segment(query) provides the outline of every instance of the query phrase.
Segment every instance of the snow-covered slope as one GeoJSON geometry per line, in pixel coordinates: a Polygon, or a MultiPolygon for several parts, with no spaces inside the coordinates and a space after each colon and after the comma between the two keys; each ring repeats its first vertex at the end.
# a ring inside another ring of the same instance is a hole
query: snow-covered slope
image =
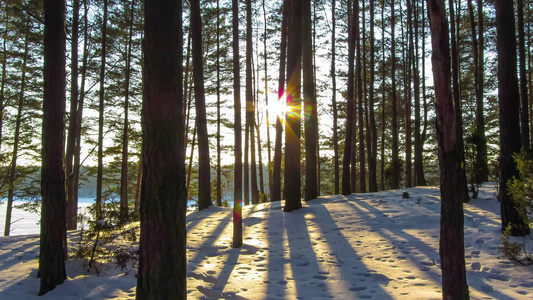
{"type": "MultiPolygon", "coordinates": [[[[187,217],[188,299],[441,299],[440,261],[438,252],[440,211],[439,189],[435,187],[422,187],[367,194],[356,194],[349,196],[327,196],[304,203],[303,209],[290,213],[282,213],[282,203],[267,203],[245,207],[243,212],[244,232],[244,246],[239,249],[232,249],[232,209],[214,207],[191,214],[187,217]],[[404,191],[410,192],[410,199],[401,198],[404,191]]],[[[82,261],[71,261],[67,263],[68,280],[47,295],[37,298],[39,281],[36,277],[38,248],[38,235],[0,237],[0,299],[126,299],[135,297],[135,267],[123,271],[114,264],[100,265],[101,274],[87,273],[82,261]]],[[[495,198],[495,187],[488,184],[481,189],[480,197],[465,205],[465,248],[467,275],[472,299],[531,299],[533,295],[533,266],[523,267],[512,263],[499,255],[500,235],[499,204],[495,198]]],[[[71,232],[69,236],[74,239],[77,233],[71,232]]]]}

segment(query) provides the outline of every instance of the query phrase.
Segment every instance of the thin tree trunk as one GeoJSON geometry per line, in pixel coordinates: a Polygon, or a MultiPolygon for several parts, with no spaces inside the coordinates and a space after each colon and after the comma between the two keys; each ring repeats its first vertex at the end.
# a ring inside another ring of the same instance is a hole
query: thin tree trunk
{"type": "MultiPolygon", "coordinates": [[[[415,180],[414,184],[417,186],[423,186],[427,185],[424,174],[423,159],[423,142],[421,138],[421,133],[420,129],[421,125],[420,110],[420,82],[419,63],[420,59],[418,50],[419,46],[418,30],[419,26],[418,0],[414,0],[415,8],[415,22],[414,24],[415,28],[414,33],[415,39],[413,52],[411,56],[413,57],[413,74],[415,113],[415,147],[414,170],[415,180]]],[[[410,43],[413,44],[413,30],[411,30],[410,37],[410,43]]]]}
{"type": "Polygon", "coordinates": [[[252,204],[256,204],[259,203],[257,184],[257,172],[255,146],[255,132],[254,128],[255,120],[255,106],[253,94],[253,79],[252,58],[253,52],[252,29],[252,13],[251,0],[246,0],[246,22],[247,26],[246,33],[246,126],[249,139],[247,142],[250,148],[250,183],[252,204]]]}
{"type": "Polygon", "coordinates": [[[221,137],[220,132],[221,124],[221,116],[220,83],[220,13],[219,0],[217,0],[217,4],[216,8],[217,12],[217,25],[216,38],[217,42],[216,49],[216,83],[217,105],[217,150],[216,189],[217,192],[216,199],[217,206],[222,206],[221,166],[221,137]]]}
{"type": "Polygon", "coordinates": [[[192,198],[191,197],[190,192],[190,184],[192,177],[193,158],[194,154],[194,150],[196,142],[196,137],[197,131],[196,122],[195,125],[193,132],[193,138],[191,144],[191,150],[190,154],[188,167],[187,176],[186,188],[188,193],[188,199],[192,198]]]}
{"type": "Polygon", "coordinates": [[[24,102],[26,90],[26,82],[27,78],[26,73],[29,48],[29,28],[30,24],[28,20],[25,29],[24,51],[22,60],[22,70],[18,103],[17,112],[15,123],[15,129],[14,136],[12,157],[9,175],[8,192],[5,226],[4,236],[9,236],[10,234],[12,211],[14,196],[16,176],[18,152],[20,141],[20,135],[24,106],[24,102]]]}
{"type": "MultiPolygon", "coordinates": [[[[4,116],[5,98],[5,94],[4,96],[6,81],[7,73],[6,69],[7,65],[7,55],[8,57],[7,50],[6,42],[7,36],[7,31],[4,31],[2,37],[2,54],[3,52],[2,61],[2,74],[0,86],[0,149],[2,142],[2,133],[4,116]]],[[[6,9],[5,14],[5,27],[7,28],[10,19],[8,11],[6,9]]]]}
{"type": "Polygon", "coordinates": [[[301,184],[300,161],[301,155],[300,151],[301,101],[301,81],[302,47],[302,12],[299,1],[294,0],[290,0],[288,40],[287,63],[287,107],[288,111],[286,116],[285,155],[285,201],[284,212],[291,212],[302,207],[301,200],[301,184]]]}
{"type": "Polygon", "coordinates": [[[477,60],[478,86],[476,94],[476,128],[478,144],[476,148],[476,167],[479,171],[477,182],[480,183],[488,181],[488,176],[489,172],[488,167],[487,141],[485,132],[484,109],[483,100],[484,96],[484,27],[483,4],[483,0],[477,0],[478,8],[478,24],[479,46],[479,54],[477,60]]]}
{"type": "MultiPolygon", "coordinates": [[[[87,74],[88,54],[88,19],[88,7],[87,0],[84,0],[83,4],[84,8],[84,35],[83,52],[81,74],[81,81],[79,99],[77,102],[76,119],[77,124],[75,126],[76,130],[75,134],[75,143],[73,157],[74,157],[72,187],[79,187],[79,182],[81,162],[81,131],[83,111],[85,96],[86,95],[85,88],[87,74]]],[[[67,202],[67,223],[69,220],[68,216],[75,216],[77,220],[78,208],[78,188],[73,188],[72,191],[72,202],[67,202]]],[[[71,222],[72,218],[70,218],[71,222]]]]}
{"type": "Polygon", "coordinates": [[[332,17],[331,56],[331,68],[332,90],[332,100],[333,122],[333,135],[332,140],[334,152],[334,194],[340,194],[339,169],[339,157],[338,134],[338,119],[337,104],[336,95],[337,91],[336,84],[336,42],[336,0],[332,0],[332,17]]]}
{"type": "MultiPolygon", "coordinates": [[[[412,91],[412,68],[411,63],[414,59],[411,52],[413,47],[410,38],[412,35],[412,19],[411,21],[412,13],[411,0],[407,0],[407,27],[406,31],[407,37],[407,41],[403,43],[406,44],[406,51],[404,63],[405,67],[405,72],[407,79],[404,84],[406,90],[405,105],[405,153],[406,157],[405,166],[405,187],[412,187],[412,132],[411,113],[412,91]]],[[[402,40],[404,36],[402,29],[402,40]]]]}
{"type": "Polygon", "coordinates": [[[234,110],[235,119],[234,123],[235,153],[234,190],[234,202],[233,225],[233,248],[237,248],[241,247],[243,243],[242,230],[242,148],[241,117],[240,83],[239,45],[239,17],[238,0],[232,0],[233,22],[233,70],[234,110]]]}
{"type": "Polygon", "coordinates": [[[451,82],[448,25],[444,0],[428,0],[428,13],[430,21],[432,41],[432,56],[433,74],[435,86],[437,121],[437,129],[439,148],[439,163],[441,175],[440,183],[441,199],[440,251],[442,274],[442,289],[443,299],[469,299],[469,293],[466,276],[464,252],[464,234],[463,229],[464,225],[462,187],[459,183],[460,165],[458,143],[456,136],[457,132],[455,126],[457,125],[451,91],[451,82]]]}
{"type": "Polygon", "coordinates": [[[359,23],[360,21],[360,12],[359,1],[356,0],[354,3],[354,9],[355,19],[357,23],[356,40],[357,38],[357,68],[356,66],[357,71],[358,103],[358,107],[359,143],[359,159],[360,173],[359,178],[360,192],[365,194],[366,190],[366,171],[365,148],[364,125],[363,95],[363,90],[364,88],[362,79],[363,73],[363,60],[361,48],[361,32],[359,23]]]}
{"type": "Polygon", "coordinates": [[[211,198],[210,165],[209,148],[206,113],[205,98],[203,61],[202,40],[202,27],[199,0],[190,0],[192,43],[193,73],[195,97],[196,119],[196,125],[198,133],[199,167],[198,200],[199,211],[212,205],[211,198]]]}
{"type": "Polygon", "coordinates": [[[265,4],[265,0],[263,0],[262,5],[264,20],[264,38],[263,42],[264,46],[263,50],[264,54],[264,77],[265,83],[264,87],[265,97],[266,115],[267,139],[267,148],[268,164],[267,162],[268,170],[268,181],[269,191],[273,190],[272,189],[272,168],[270,167],[272,163],[271,150],[270,125],[269,109],[268,94],[269,93],[268,88],[268,64],[267,57],[268,59],[267,48],[267,18],[265,4]]]}
{"type": "Polygon", "coordinates": [[[461,186],[462,196],[463,202],[466,203],[469,201],[468,188],[465,167],[464,169],[465,161],[462,122],[462,113],[459,82],[459,70],[458,47],[456,37],[455,9],[453,4],[453,0],[449,0],[450,20],[451,29],[450,27],[452,73],[453,89],[453,96],[456,121],[456,133],[458,152],[458,157],[460,161],[460,177],[458,182],[461,186]]]}
{"type": "MultiPolygon", "coordinates": [[[[351,17],[349,12],[348,15],[348,36],[348,59],[347,106],[346,110],[345,141],[343,155],[342,182],[341,191],[342,195],[348,195],[352,193],[351,182],[350,163],[352,159],[352,150],[353,138],[354,116],[354,108],[355,104],[354,93],[354,72],[355,50],[355,46],[357,27],[357,23],[356,19],[351,17]]],[[[348,0],[348,11],[351,12],[350,3],[348,0]]]]}
{"type": "Polygon", "coordinates": [[[259,124],[256,124],[255,126],[257,138],[258,159],[258,163],[259,183],[259,194],[260,192],[259,198],[259,202],[264,202],[265,200],[264,180],[263,171],[262,154],[261,145],[261,141],[259,128],[259,124]]]}
{"type": "MultiPolygon", "coordinates": [[[[274,160],[273,173],[272,180],[271,201],[281,201],[281,162],[282,151],[281,147],[282,141],[282,116],[278,115],[276,119],[276,130],[274,160]]],[[[288,16],[288,12],[289,0],[284,0],[283,7],[283,13],[280,48],[280,63],[278,85],[278,101],[282,101],[283,97],[285,94],[285,70],[287,46],[288,16]]]]}
{"type": "Polygon", "coordinates": [[[374,19],[375,9],[375,0],[370,0],[370,71],[369,94],[369,124],[371,140],[370,146],[371,150],[368,159],[369,175],[368,173],[369,181],[369,192],[378,192],[377,177],[377,131],[374,106],[375,106],[374,92],[375,74],[375,44],[374,29],[375,23],[374,19]]]}
{"type": "Polygon", "coordinates": [[[103,11],[102,30],[102,38],[101,43],[102,47],[101,52],[100,79],[99,104],[98,139],[98,163],[97,176],[96,199],[96,220],[102,220],[102,205],[103,173],[103,142],[104,112],[105,104],[104,100],[105,96],[105,80],[106,58],[107,30],[108,5],[108,0],[104,0],[103,5],[104,13],[103,11]]]}
{"type": "Polygon", "coordinates": [[[130,23],[129,32],[127,53],[125,75],[125,88],[124,111],[124,120],[122,144],[122,157],[121,176],[120,199],[120,217],[123,222],[127,220],[129,215],[128,178],[128,159],[129,155],[128,151],[129,135],[129,104],[130,82],[132,47],[133,33],[133,28],[135,5],[135,1],[132,1],[130,11],[130,23]]]}
{"type": "Polygon", "coordinates": [[[529,115],[528,94],[526,62],[525,44],[525,40],[524,11],[524,0],[517,0],[517,8],[518,12],[517,17],[518,21],[517,28],[519,40],[518,46],[519,54],[520,87],[521,107],[521,143],[523,148],[529,151],[530,149],[529,126],[529,115]]]}
{"type": "MultiPolygon", "coordinates": [[[[381,123],[381,151],[380,155],[381,159],[380,164],[380,184],[381,190],[385,190],[385,128],[385,122],[386,120],[385,115],[385,111],[386,107],[385,104],[386,90],[385,86],[386,82],[386,78],[385,74],[386,70],[385,63],[382,63],[382,100],[381,123]]],[[[383,2],[381,8],[381,15],[382,41],[381,45],[382,49],[382,61],[385,62],[385,38],[384,40],[385,32],[385,17],[384,19],[385,2],[383,2]]]]}
{"type": "MultiPolygon", "coordinates": [[[[187,299],[186,254],[186,212],[187,192],[185,188],[185,158],[184,135],[182,59],[182,2],[170,0],[157,1],[145,0],[145,47],[142,121],[143,137],[142,161],[143,165],[141,211],[141,233],[139,251],[139,265],[137,277],[136,299],[187,299]]],[[[199,16],[199,2],[190,1],[192,10],[199,16]]],[[[199,25],[195,19],[193,28],[199,25]]],[[[201,55],[201,49],[195,49],[201,55]]]]}
{"type": "Polygon", "coordinates": [[[305,151],[306,155],[305,164],[305,185],[304,200],[309,201],[318,197],[317,178],[317,122],[316,115],[317,105],[315,97],[315,90],[313,74],[312,31],[311,6],[310,0],[305,0],[302,5],[303,22],[302,43],[302,59],[304,110],[305,115],[304,119],[305,135],[305,151]]]}
{"type": "Polygon", "coordinates": [[[74,185],[75,174],[73,165],[74,155],[74,149],[76,145],[77,120],[78,96],[78,54],[79,24],[79,0],[73,0],[72,17],[71,44],[71,66],[70,106],[69,127],[67,139],[65,163],[67,186],[67,230],[75,230],[77,227],[77,207],[78,199],[73,197],[77,194],[73,191],[78,189],[78,185],[74,185]]]}
{"type": "Polygon", "coordinates": [[[392,96],[392,103],[391,101],[392,109],[392,162],[391,160],[392,167],[392,176],[391,189],[399,189],[400,173],[400,164],[398,150],[398,136],[397,109],[396,76],[396,52],[395,29],[396,18],[395,15],[395,1],[391,0],[391,48],[392,68],[391,72],[392,96]]]}
{"type": "Polygon", "coordinates": [[[42,202],[41,215],[41,226],[39,260],[39,274],[41,279],[40,284],[39,295],[43,295],[63,282],[66,278],[65,262],[66,258],[66,201],[64,159],[63,148],[64,143],[66,91],[65,56],[66,45],[65,28],[65,1],[59,0],[44,1],[44,87],[43,110],[41,189],[42,202]]]}

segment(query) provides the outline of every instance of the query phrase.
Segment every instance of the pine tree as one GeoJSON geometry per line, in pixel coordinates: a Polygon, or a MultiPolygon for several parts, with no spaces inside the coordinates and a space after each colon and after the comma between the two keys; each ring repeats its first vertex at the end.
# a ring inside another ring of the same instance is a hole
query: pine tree
{"type": "Polygon", "coordinates": [[[39,265],[40,285],[39,295],[43,295],[63,282],[66,278],[65,262],[66,258],[66,208],[65,171],[63,167],[63,149],[65,124],[64,120],[66,99],[66,78],[65,67],[66,63],[65,52],[66,48],[65,25],[65,1],[59,0],[45,0],[44,5],[44,20],[45,24],[44,41],[44,87],[42,145],[42,167],[41,171],[42,185],[41,233],[40,240],[39,265]]]}

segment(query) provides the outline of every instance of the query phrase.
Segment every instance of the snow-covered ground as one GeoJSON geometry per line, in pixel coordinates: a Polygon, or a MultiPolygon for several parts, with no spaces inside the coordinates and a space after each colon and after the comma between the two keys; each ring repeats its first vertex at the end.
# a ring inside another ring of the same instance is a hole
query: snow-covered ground
{"type": "MultiPolygon", "coordinates": [[[[303,209],[290,213],[282,213],[282,203],[267,203],[245,207],[243,212],[244,232],[244,246],[239,249],[232,249],[232,208],[212,208],[190,214],[187,219],[188,299],[441,299],[440,261],[438,252],[440,209],[439,189],[435,186],[348,196],[327,196],[304,203],[303,209]],[[410,199],[401,198],[404,191],[410,192],[410,199]]],[[[67,264],[68,281],[44,296],[38,298],[39,281],[37,277],[39,241],[36,215],[19,216],[14,212],[13,220],[25,218],[13,225],[13,233],[22,235],[0,238],[0,299],[129,299],[135,296],[135,267],[122,270],[112,263],[99,266],[100,274],[87,273],[82,261],[71,260],[67,264]]],[[[517,265],[502,257],[498,250],[500,243],[499,204],[495,198],[494,185],[485,185],[480,192],[480,197],[465,205],[465,247],[467,275],[472,299],[531,299],[533,295],[533,266],[526,267],[517,265]]],[[[0,225],[4,222],[5,211],[0,213],[0,225]]],[[[74,240],[77,236],[77,232],[70,232],[69,237],[74,240]]]]}

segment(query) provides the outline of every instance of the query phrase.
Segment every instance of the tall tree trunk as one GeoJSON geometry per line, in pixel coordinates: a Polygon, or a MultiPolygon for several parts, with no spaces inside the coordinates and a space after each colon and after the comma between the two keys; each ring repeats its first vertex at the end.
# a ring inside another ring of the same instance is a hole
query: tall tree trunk
{"type": "MultiPolygon", "coordinates": [[[[3,52],[2,61],[2,73],[0,87],[0,149],[2,142],[2,134],[4,115],[5,99],[5,95],[4,95],[6,83],[7,71],[7,47],[6,43],[7,35],[7,31],[4,31],[2,35],[2,54],[3,52]]],[[[6,9],[5,14],[5,27],[7,28],[10,19],[9,14],[6,9]]]]}
{"type": "Polygon", "coordinates": [[[462,122],[462,105],[460,96],[459,75],[459,51],[456,38],[456,25],[455,10],[453,0],[449,0],[450,19],[451,47],[452,78],[453,84],[453,95],[456,123],[456,133],[458,152],[458,157],[460,161],[460,168],[459,179],[460,189],[462,192],[462,198],[464,203],[468,203],[469,199],[468,188],[465,167],[464,169],[465,161],[462,122]]]}
{"type": "Polygon", "coordinates": [[[333,135],[332,140],[334,152],[334,194],[340,194],[339,169],[339,157],[338,134],[338,120],[337,103],[336,96],[337,92],[336,83],[336,41],[336,0],[332,0],[332,20],[331,51],[331,69],[332,91],[332,101],[333,123],[333,135]]]}
{"type": "Polygon", "coordinates": [[[521,111],[521,143],[523,148],[529,151],[530,149],[529,126],[529,113],[528,94],[526,62],[525,43],[524,9],[524,0],[517,0],[517,8],[518,12],[517,16],[518,22],[518,26],[517,28],[519,40],[518,48],[519,52],[519,61],[520,83],[521,111]]]}
{"type": "Polygon", "coordinates": [[[44,93],[43,106],[41,192],[42,199],[39,262],[39,274],[41,279],[40,284],[39,295],[43,295],[63,282],[66,278],[65,262],[66,258],[66,201],[64,159],[63,148],[64,142],[66,91],[65,54],[66,48],[65,25],[65,1],[59,0],[46,0],[44,4],[44,93]]]}
{"type": "Polygon", "coordinates": [[[501,203],[502,231],[511,226],[511,234],[514,236],[523,236],[529,233],[529,227],[527,221],[522,218],[526,213],[521,214],[516,207],[515,202],[509,193],[507,186],[508,182],[514,177],[518,177],[519,175],[516,164],[512,156],[520,151],[521,146],[520,135],[520,126],[518,118],[520,107],[519,88],[518,88],[515,26],[513,6],[513,1],[496,0],[495,4],[496,8],[497,47],[498,59],[498,86],[499,108],[500,138],[500,190],[499,194],[501,203]]]}
{"type": "MultiPolygon", "coordinates": [[[[275,139],[274,160],[272,180],[271,201],[281,201],[281,171],[282,149],[282,116],[278,115],[276,118],[276,134],[275,139]]],[[[277,102],[282,101],[283,97],[285,94],[285,72],[286,58],[287,44],[288,22],[288,7],[290,3],[289,0],[284,0],[283,5],[283,10],[282,25],[280,47],[280,61],[278,85],[278,97],[277,102]]]]}
{"type": "Polygon", "coordinates": [[[313,71],[312,35],[311,0],[304,0],[302,6],[303,21],[302,44],[303,92],[304,100],[304,116],[305,138],[305,151],[306,155],[305,164],[305,185],[304,200],[308,201],[318,197],[317,176],[317,122],[316,115],[317,105],[315,97],[315,91],[313,71]]]}
{"type": "MultiPolygon", "coordinates": [[[[407,30],[406,28],[407,40],[402,44],[406,45],[405,58],[404,62],[407,80],[405,80],[404,85],[406,91],[405,104],[405,153],[406,157],[405,166],[405,187],[412,187],[412,132],[411,113],[412,91],[412,69],[411,63],[414,59],[411,51],[413,47],[412,43],[409,41],[412,33],[412,19],[411,21],[412,13],[411,0],[406,0],[407,8],[407,30]]],[[[404,36],[403,29],[402,31],[402,40],[404,36]]]]}
{"type": "Polygon", "coordinates": [[[108,0],[104,0],[103,5],[102,36],[101,45],[102,45],[101,54],[100,77],[99,105],[98,138],[98,161],[97,176],[96,199],[96,220],[102,220],[102,205],[103,173],[103,129],[104,125],[105,91],[105,81],[106,59],[107,30],[108,7],[108,0]]]}
{"type": "Polygon", "coordinates": [[[369,124],[371,140],[370,146],[371,150],[370,154],[368,158],[369,178],[369,192],[378,192],[377,175],[377,130],[375,116],[375,101],[374,97],[375,69],[374,67],[375,63],[375,42],[374,29],[375,23],[374,19],[375,9],[375,0],[370,0],[370,71],[369,94],[369,124]]]}
{"type": "Polygon", "coordinates": [[[488,170],[487,141],[485,133],[484,108],[483,100],[484,96],[484,25],[483,4],[483,0],[477,0],[478,8],[478,24],[479,46],[479,53],[477,59],[477,64],[478,84],[476,94],[476,132],[477,140],[476,151],[476,169],[479,173],[477,175],[478,177],[476,181],[480,183],[488,181],[488,176],[489,172],[488,170]]]}
{"type": "Polygon", "coordinates": [[[247,22],[246,39],[246,126],[249,136],[249,140],[246,140],[250,147],[250,184],[252,200],[252,204],[256,204],[259,203],[259,199],[257,185],[257,172],[255,146],[255,132],[254,128],[255,120],[255,104],[253,94],[253,82],[252,78],[253,74],[252,63],[253,48],[252,33],[252,13],[251,0],[246,0],[246,18],[247,22]]]}
{"type": "MultiPolygon", "coordinates": [[[[72,187],[78,187],[80,174],[81,160],[81,132],[83,109],[86,92],[81,92],[78,96],[79,98],[77,102],[76,117],[76,122],[74,135],[75,137],[73,159],[74,159],[72,172],[73,174],[72,183],[72,187]]],[[[88,7],[87,0],[84,0],[83,4],[84,8],[84,33],[83,52],[81,74],[81,80],[80,91],[85,91],[87,72],[88,57],[89,53],[88,48],[88,7]]],[[[72,193],[72,199],[75,201],[67,202],[67,227],[69,221],[71,222],[75,220],[77,221],[78,208],[78,188],[72,188],[70,192],[72,193]]]]}
{"type": "Polygon", "coordinates": [[[289,22],[288,39],[287,62],[287,106],[285,144],[285,175],[284,179],[285,195],[285,204],[284,211],[289,212],[296,210],[302,207],[301,200],[300,146],[301,104],[301,75],[302,53],[302,12],[299,1],[293,0],[289,0],[289,22]]]}
{"type": "Polygon", "coordinates": [[[128,151],[129,135],[129,105],[130,83],[131,63],[132,53],[133,28],[135,5],[135,1],[132,0],[130,10],[130,22],[127,53],[126,57],[125,80],[124,118],[123,132],[122,143],[122,157],[121,176],[120,199],[120,217],[123,222],[127,220],[129,215],[128,178],[128,159],[129,155],[128,151]]]}
{"type": "Polygon", "coordinates": [[[414,170],[415,182],[413,183],[417,186],[423,186],[427,185],[425,180],[423,164],[423,142],[421,138],[421,133],[420,129],[421,125],[420,110],[420,84],[419,61],[420,59],[418,50],[419,46],[418,37],[419,20],[418,7],[418,0],[414,0],[415,12],[414,17],[415,15],[414,26],[415,27],[414,34],[411,26],[410,39],[410,43],[413,44],[413,35],[415,36],[415,40],[411,56],[413,59],[413,64],[412,68],[413,72],[413,76],[415,112],[415,128],[414,132],[415,136],[415,147],[414,170]]]}
{"type": "MultiPolygon", "coordinates": [[[[185,188],[185,152],[184,145],[182,51],[182,2],[170,0],[158,1],[146,0],[145,5],[145,69],[143,92],[142,126],[143,130],[143,148],[142,152],[143,174],[141,209],[141,234],[139,252],[139,268],[137,278],[137,299],[187,299],[186,280],[186,206],[187,192],[185,188]]],[[[198,2],[193,0],[191,4],[198,16],[199,10],[198,2]]]]}
{"type": "Polygon", "coordinates": [[[67,230],[75,230],[77,227],[77,209],[78,199],[73,197],[76,195],[75,190],[77,190],[78,186],[74,184],[75,174],[73,165],[74,155],[74,149],[76,145],[77,120],[78,96],[78,54],[79,24],[79,0],[73,0],[72,17],[71,44],[71,56],[70,105],[69,127],[67,139],[65,163],[67,186],[67,230]]]}
{"type": "Polygon", "coordinates": [[[233,79],[234,101],[234,117],[235,115],[234,125],[235,151],[234,156],[235,160],[234,181],[234,202],[233,225],[233,247],[237,248],[241,247],[243,243],[242,230],[242,175],[242,144],[241,121],[240,79],[239,48],[239,17],[238,0],[232,0],[233,24],[233,79]]]}
{"type": "Polygon", "coordinates": [[[397,109],[396,76],[396,52],[395,29],[396,18],[395,15],[395,0],[391,0],[391,52],[392,68],[391,72],[392,96],[392,121],[392,158],[391,162],[392,168],[391,189],[398,189],[400,180],[400,167],[398,143],[398,122],[397,109]]]}
{"type": "MultiPolygon", "coordinates": [[[[347,103],[346,114],[345,137],[345,141],[343,155],[342,182],[341,191],[342,195],[348,195],[352,193],[351,180],[350,164],[352,159],[352,151],[356,152],[352,149],[353,141],[353,128],[355,124],[354,115],[355,102],[354,93],[354,73],[355,51],[355,46],[357,27],[357,20],[348,13],[348,36],[349,34],[348,43],[348,62],[347,103]]],[[[348,0],[348,11],[350,11],[350,3],[348,0]]]]}
{"type": "Polygon", "coordinates": [[[444,0],[428,0],[428,14],[430,22],[432,41],[432,62],[435,87],[437,122],[437,129],[439,149],[439,154],[441,202],[440,251],[442,274],[442,289],[443,299],[469,299],[469,291],[466,276],[464,252],[464,234],[463,229],[464,225],[462,187],[459,183],[460,167],[458,148],[455,111],[451,91],[450,57],[448,23],[446,19],[446,13],[444,0]]]}
{"type": "MultiPolygon", "coordinates": [[[[382,64],[382,90],[381,88],[382,96],[381,124],[381,135],[380,172],[380,184],[381,190],[385,190],[385,125],[386,121],[385,114],[386,103],[385,99],[386,95],[386,88],[385,86],[386,82],[386,78],[385,74],[386,72],[386,68],[385,63],[382,64]]],[[[385,24],[384,12],[386,3],[383,1],[381,8],[381,24],[382,32],[381,30],[382,37],[381,41],[382,55],[382,61],[384,62],[385,60],[385,24]]]]}
{"type": "Polygon", "coordinates": [[[364,88],[362,80],[363,72],[362,53],[361,49],[360,16],[359,18],[360,12],[359,1],[357,0],[354,3],[354,12],[355,20],[357,24],[356,37],[357,42],[356,46],[357,66],[356,65],[358,94],[357,98],[358,100],[358,105],[357,112],[358,110],[359,140],[359,158],[360,174],[359,178],[360,192],[366,192],[366,180],[365,157],[365,145],[364,130],[364,126],[363,93],[364,88]]]}
{"type": "Polygon", "coordinates": [[[195,94],[196,123],[198,134],[199,166],[198,204],[199,210],[205,209],[211,205],[210,166],[209,148],[206,113],[205,98],[203,61],[202,40],[202,27],[199,0],[190,0],[191,18],[192,46],[194,88],[195,94]]]}
{"type": "Polygon", "coordinates": [[[267,17],[265,4],[266,0],[263,0],[262,5],[264,21],[264,38],[263,42],[264,48],[263,47],[264,57],[264,77],[265,82],[264,86],[265,98],[266,113],[267,141],[267,152],[268,164],[267,162],[268,170],[268,183],[269,191],[273,190],[272,189],[272,170],[271,166],[272,162],[271,151],[270,125],[269,107],[268,94],[269,93],[268,88],[268,64],[267,57],[268,59],[267,48],[267,17]]]}
{"type": "Polygon", "coordinates": [[[220,88],[220,7],[219,0],[217,0],[217,4],[216,8],[217,12],[217,25],[216,38],[217,42],[216,49],[216,83],[217,105],[217,153],[216,184],[216,192],[217,190],[216,201],[218,207],[222,206],[221,166],[221,137],[220,132],[221,124],[221,111],[220,88]]]}
{"type": "Polygon", "coordinates": [[[29,32],[30,22],[27,21],[25,30],[24,51],[22,60],[22,70],[18,103],[17,114],[15,122],[15,127],[12,157],[9,174],[7,207],[6,214],[4,236],[9,236],[10,234],[12,210],[14,197],[17,165],[18,151],[20,140],[20,133],[23,114],[26,84],[27,77],[26,75],[29,47],[29,32]]]}

